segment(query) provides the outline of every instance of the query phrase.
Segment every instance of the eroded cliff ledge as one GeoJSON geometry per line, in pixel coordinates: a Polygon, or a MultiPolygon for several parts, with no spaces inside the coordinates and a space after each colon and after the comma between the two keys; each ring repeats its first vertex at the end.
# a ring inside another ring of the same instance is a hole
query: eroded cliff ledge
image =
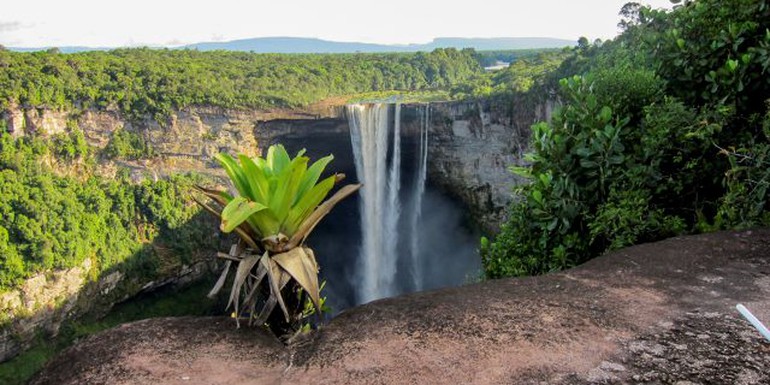
{"type": "Polygon", "coordinates": [[[539,277],[500,280],[382,300],[348,310],[304,340],[287,348],[259,329],[235,329],[233,321],[222,318],[193,318],[155,319],[124,325],[93,337],[63,352],[31,383],[36,384],[201,384],[224,383],[255,384],[296,383],[342,384],[436,384],[447,383],[482,384],[765,384],[770,382],[770,345],[734,310],[735,303],[743,303],[762,320],[770,321],[770,230],[757,230],[738,233],[728,232],[681,237],[616,251],[571,270],[539,277]]]}

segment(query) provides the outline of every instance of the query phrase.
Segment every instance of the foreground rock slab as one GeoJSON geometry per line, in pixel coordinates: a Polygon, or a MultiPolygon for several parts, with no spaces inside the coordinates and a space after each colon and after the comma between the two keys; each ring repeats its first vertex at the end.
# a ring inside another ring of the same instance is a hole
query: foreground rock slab
{"type": "Polygon", "coordinates": [[[770,230],[757,230],[738,233],[719,233],[677,238],[617,251],[562,273],[523,279],[507,279],[377,301],[342,313],[323,329],[287,348],[261,330],[236,330],[232,321],[224,318],[171,318],[146,320],[121,326],[87,339],[59,355],[31,383],[40,384],[336,384],[770,384],[770,346],[735,310],[736,303],[743,303],[760,319],[770,324],[770,230]]]}

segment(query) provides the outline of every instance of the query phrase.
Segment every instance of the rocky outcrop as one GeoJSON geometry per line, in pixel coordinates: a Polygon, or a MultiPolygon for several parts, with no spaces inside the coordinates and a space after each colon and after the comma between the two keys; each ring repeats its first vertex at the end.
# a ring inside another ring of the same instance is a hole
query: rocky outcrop
{"type": "Polygon", "coordinates": [[[85,260],[83,264],[72,268],[35,276],[26,280],[18,289],[0,293],[0,312],[3,316],[0,325],[0,363],[10,359],[27,349],[38,335],[55,336],[64,322],[73,319],[90,312],[95,315],[104,314],[115,304],[126,300],[143,291],[150,291],[162,286],[182,287],[210,273],[213,269],[211,257],[206,256],[186,264],[167,267],[167,271],[158,278],[149,281],[127,275],[123,270],[117,268],[93,279],[95,267],[91,259],[85,260]]]}
{"type": "Polygon", "coordinates": [[[223,383],[256,384],[296,383],[345,384],[543,384],[566,385],[611,384],[721,384],[754,385],[770,383],[770,346],[735,310],[736,303],[743,303],[765,322],[770,321],[770,230],[733,233],[728,232],[682,237],[616,251],[571,270],[546,276],[488,281],[478,284],[381,300],[348,310],[317,331],[285,348],[262,329],[236,329],[233,321],[222,318],[195,318],[155,319],[124,325],[93,337],[65,351],[34,379],[31,384],[200,384],[223,383]]]}
{"type": "Polygon", "coordinates": [[[8,131],[16,137],[31,135],[49,136],[64,132],[75,126],[83,131],[89,144],[98,148],[105,148],[116,131],[125,130],[135,133],[145,140],[155,155],[154,159],[137,162],[118,162],[118,165],[126,167],[135,173],[137,178],[145,177],[146,169],[151,168],[155,176],[181,171],[204,170],[211,166],[211,158],[217,153],[225,151],[256,155],[264,146],[260,139],[276,133],[265,134],[261,127],[264,123],[279,120],[310,120],[341,117],[343,106],[320,103],[296,110],[273,110],[265,111],[242,109],[229,109],[201,106],[189,107],[173,113],[164,121],[157,121],[149,117],[138,120],[129,120],[117,110],[56,111],[47,109],[25,108],[14,105],[0,114],[0,119],[4,120],[8,131]]]}
{"type": "Polygon", "coordinates": [[[530,103],[487,100],[461,103],[431,103],[431,132],[429,144],[429,170],[430,180],[458,198],[468,206],[472,219],[488,232],[495,232],[504,219],[505,209],[513,199],[513,187],[524,181],[510,171],[510,166],[521,166],[525,164],[524,155],[529,149],[530,127],[535,121],[549,121],[554,103],[550,102],[530,103]]]}

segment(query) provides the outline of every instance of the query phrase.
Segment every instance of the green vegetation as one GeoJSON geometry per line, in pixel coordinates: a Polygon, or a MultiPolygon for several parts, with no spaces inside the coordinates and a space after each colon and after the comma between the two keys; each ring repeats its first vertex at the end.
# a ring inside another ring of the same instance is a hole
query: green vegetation
{"type": "Polygon", "coordinates": [[[217,315],[221,304],[215,301],[205,299],[205,295],[211,282],[207,280],[178,291],[160,290],[128,302],[116,305],[107,316],[100,318],[91,317],[66,323],[62,327],[59,335],[53,339],[45,337],[41,335],[35,343],[33,348],[6,362],[0,364],[0,383],[7,385],[20,385],[25,383],[59,352],[81,339],[126,322],[130,322],[153,317],[165,317],[191,315],[200,316],[217,315]]]}
{"type": "Polygon", "coordinates": [[[344,96],[367,92],[392,90],[413,91],[446,89],[483,71],[472,50],[438,49],[430,53],[402,54],[289,55],[228,52],[203,52],[184,50],[122,49],[108,52],[92,52],[72,54],[62,54],[51,52],[19,53],[0,50],[0,110],[5,110],[10,102],[32,107],[118,109],[130,118],[152,117],[161,122],[172,111],[192,105],[206,105],[233,108],[241,107],[268,108],[301,106],[333,96],[344,96]]]}
{"type": "Polygon", "coordinates": [[[268,324],[278,336],[301,330],[304,318],[313,313],[321,313],[323,307],[318,280],[318,267],[313,250],[304,245],[306,238],[337,203],[359,189],[361,184],[346,185],[325,201],[326,197],[343,176],[335,174],[319,180],[326,167],[333,159],[332,155],[322,158],[309,166],[309,159],[302,150],[292,159],[282,145],[273,145],[268,150],[265,158],[239,155],[237,161],[228,154],[218,154],[217,159],[227,173],[239,195],[233,196],[223,190],[198,189],[212,200],[218,209],[199,201],[200,205],[221,219],[221,230],[227,233],[235,231],[241,240],[233,246],[229,254],[221,254],[227,261],[220,279],[210,295],[215,295],[221,288],[229,273],[232,262],[237,264],[228,306],[234,305],[236,320],[243,314],[249,314],[249,324],[262,325],[269,319],[277,303],[283,312],[284,320],[274,316],[268,324]],[[315,312],[308,307],[307,302],[311,302],[315,312]]]}
{"type": "Polygon", "coordinates": [[[0,292],[13,288],[34,274],[77,266],[89,258],[96,262],[97,271],[105,271],[122,262],[131,262],[133,273],[152,279],[159,264],[159,255],[154,247],[145,247],[152,242],[174,252],[175,258],[185,261],[196,250],[215,248],[218,240],[210,236],[211,225],[198,217],[199,207],[185,203],[185,195],[190,186],[202,180],[196,176],[176,176],[166,180],[136,184],[124,179],[110,180],[93,176],[93,152],[84,142],[82,132],[76,130],[66,134],[60,134],[48,142],[38,138],[13,139],[7,133],[0,136],[0,223],[0,292]],[[79,165],[79,176],[58,175],[49,165],[57,162],[71,162],[79,165]],[[188,225],[190,221],[199,222],[199,226],[188,225]]]}
{"type": "Polygon", "coordinates": [[[551,48],[547,49],[530,49],[508,50],[500,50],[478,51],[476,55],[482,67],[487,67],[494,66],[497,62],[512,63],[521,60],[527,60],[536,59],[544,54],[560,52],[562,49],[557,48],[551,48]]]}
{"type": "Polygon", "coordinates": [[[451,100],[452,98],[448,90],[436,90],[434,91],[421,91],[405,93],[401,91],[392,91],[372,92],[362,93],[351,97],[346,101],[349,103],[368,103],[385,102],[416,103],[437,102],[451,100]]]}
{"type": "MultiPolygon", "coordinates": [[[[515,94],[525,93],[534,87],[546,84],[549,77],[572,52],[569,48],[561,50],[544,50],[534,51],[529,55],[523,56],[512,62],[509,67],[496,71],[478,74],[451,88],[451,98],[457,99],[488,97],[509,97],[515,94]]],[[[539,88],[536,92],[543,93],[539,88]]]]}
{"type": "Polygon", "coordinates": [[[114,159],[118,159],[133,160],[151,157],[153,153],[152,147],[141,137],[137,134],[123,129],[121,129],[114,132],[109,142],[102,152],[107,158],[114,159]]]}
{"type": "Polygon", "coordinates": [[[494,277],[543,273],[569,267],[610,250],[677,234],[711,230],[770,225],[770,110],[770,2],[751,0],[690,0],[671,11],[656,11],[631,3],[622,8],[624,33],[613,41],[590,44],[583,38],[574,52],[550,78],[565,77],[558,84],[563,105],[550,122],[534,125],[531,167],[515,170],[532,181],[519,189],[521,199],[511,206],[509,219],[493,242],[482,239],[482,256],[487,276],[494,277]]]}

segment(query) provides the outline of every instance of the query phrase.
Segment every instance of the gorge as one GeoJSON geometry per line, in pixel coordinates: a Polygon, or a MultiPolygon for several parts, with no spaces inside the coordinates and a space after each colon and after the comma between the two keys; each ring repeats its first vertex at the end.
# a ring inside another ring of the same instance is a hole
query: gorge
{"type": "MultiPolygon", "coordinates": [[[[429,119],[426,105],[404,104],[400,107],[402,167],[402,229],[409,233],[414,228],[458,239],[466,251],[453,250],[452,243],[422,242],[416,246],[429,245],[437,258],[450,254],[474,255],[477,238],[460,225],[470,218],[479,229],[493,228],[499,224],[503,208],[510,198],[508,187],[516,180],[507,170],[507,165],[516,162],[526,147],[528,126],[536,119],[546,117],[551,107],[547,104],[517,106],[488,100],[466,102],[432,103],[429,119]],[[423,215],[410,207],[419,206],[416,197],[422,197],[423,215]],[[458,227],[447,230],[449,222],[458,227]]],[[[351,140],[350,123],[343,105],[334,104],[297,110],[260,111],[197,107],[176,111],[165,123],[149,118],[139,121],[126,119],[117,111],[90,110],[74,112],[14,107],[1,114],[10,132],[17,137],[28,135],[49,136],[66,131],[73,122],[82,130],[89,144],[103,149],[116,132],[123,130],[134,133],[144,139],[157,155],[150,159],[105,161],[101,171],[108,176],[118,168],[127,169],[135,179],[158,178],[179,172],[198,171],[221,177],[210,157],[221,151],[255,154],[274,143],[283,143],[292,152],[305,147],[313,159],[333,152],[336,158],[329,169],[345,173],[352,179],[357,175],[351,140]]],[[[171,256],[160,275],[150,281],[137,281],[119,270],[99,276],[92,283],[87,277],[94,275],[92,265],[61,273],[67,284],[58,275],[38,278],[16,290],[4,294],[0,304],[5,312],[17,316],[0,331],[0,360],[6,360],[22,351],[40,331],[56,335],[59,325],[92,309],[88,304],[98,303],[99,312],[105,312],[115,303],[127,300],[137,293],[165,286],[182,285],[215,269],[210,250],[184,263],[180,256],[171,256]]],[[[309,244],[317,244],[322,274],[328,283],[326,293],[333,308],[342,309],[382,295],[356,296],[353,289],[359,270],[344,255],[357,257],[359,240],[363,237],[358,216],[358,200],[341,203],[338,212],[329,216],[309,240],[309,244]],[[341,242],[317,242],[335,233],[348,235],[341,242]]],[[[415,245],[409,238],[403,238],[399,246],[401,258],[393,262],[400,273],[393,293],[444,286],[451,283],[435,279],[435,271],[418,272],[427,265],[414,263],[415,245]]],[[[478,265],[477,259],[449,274],[453,285],[463,283],[478,265]]],[[[454,265],[439,259],[443,270],[454,265]]],[[[395,105],[380,109],[395,112],[395,105]]],[[[394,119],[388,119],[388,126],[394,128],[394,119]]]]}
{"type": "Polygon", "coordinates": [[[463,231],[462,214],[452,203],[430,191],[426,198],[426,182],[428,155],[428,129],[430,125],[430,103],[415,108],[419,118],[416,124],[407,125],[402,133],[401,104],[367,104],[346,106],[358,180],[364,184],[360,198],[360,212],[362,235],[361,250],[357,259],[357,277],[354,281],[357,302],[362,303],[407,292],[459,284],[479,274],[480,264],[475,248],[476,238],[463,231]],[[431,221],[422,215],[426,205],[430,208],[432,218],[441,217],[442,221],[431,221]]]}

